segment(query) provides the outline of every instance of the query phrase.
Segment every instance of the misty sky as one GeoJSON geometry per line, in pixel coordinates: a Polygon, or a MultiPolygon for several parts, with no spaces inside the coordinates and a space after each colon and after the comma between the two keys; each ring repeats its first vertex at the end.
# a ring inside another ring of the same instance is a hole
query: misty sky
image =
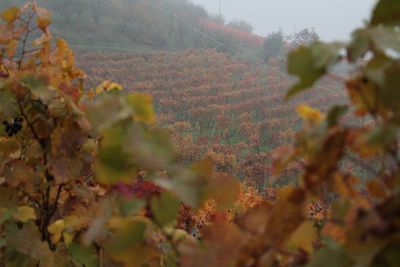
{"type": "MultiPolygon", "coordinates": [[[[297,30],[314,27],[316,31],[320,34],[321,38],[328,41],[335,40],[343,40],[348,39],[353,29],[362,25],[364,19],[368,18],[376,0],[221,0],[222,12],[223,16],[228,20],[235,19],[243,19],[251,23],[254,27],[257,34],[264,35],[269,32],[279,30],[280,27],[286,35],[293,33],[295,24],[297,30]]],[[[192,0],[192,2],[203,5],[206,9],[212,13],[218,13],[219,5],[217,0],[192,0]]]]}

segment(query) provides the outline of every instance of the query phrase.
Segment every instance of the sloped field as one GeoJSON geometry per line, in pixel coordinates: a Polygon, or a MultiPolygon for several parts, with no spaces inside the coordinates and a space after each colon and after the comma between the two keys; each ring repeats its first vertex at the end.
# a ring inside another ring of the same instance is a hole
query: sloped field
{"type": "Polygon", "coordinates": [[[275,149],[290,142],[301,125],[301,120],[294,110],[299,103],[306,103],[323,110],[334,103],[342,104],[345,100],[345,92],[340,78],[333,76],[324,79],[314,88],[300,95],[289,102],[284,101],[285,92],[295,80],[283,72],[284,68],[278,61],[267,66],[231,58],[213,50],[190,50],[178,54],[162,53],[147,55],[113,54],[84,54],[79,57],[80,66],[85,70],[90,78],[88,82],[90,86],[95,86],[105,79],[114,81],[131,91],[145,92],[153,96],[160,123],[170,128],[182,153],[182,161],[188,164],[208,154],[218,162],[217,168],[243,178],[250,178],[258,183],[266,179],[270,170],[271,155],[275,149]]]}

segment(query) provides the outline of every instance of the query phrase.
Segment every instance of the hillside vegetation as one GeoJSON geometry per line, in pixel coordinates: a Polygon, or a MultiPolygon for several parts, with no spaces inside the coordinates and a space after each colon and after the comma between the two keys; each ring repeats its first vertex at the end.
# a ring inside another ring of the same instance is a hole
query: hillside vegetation
{"type": "MultiPolygon", "coordinates": [[[[217,169],[248,181],[253,181],[258,187],[263,187],[271,175],[271,161],[274,150],[293,141],[294,133],[301,128],[301,121],[296,112],[296,106],[304,102],[326,111],[331,103],[344,104],[346,99],[342,86],[342,79],[333,75],[324,79],[311,91],[287,103],[283,100],[286,90],[295,80],[286,73],[284,63],[279,61],[271,62],[268,66],[230,57],[214,50],[190,50],[177,53],[157,53],[150,55],[108,54],[94,53],[78,56],[79,65],[89,76],[88,85],[93,88],[99,85],[106,79],[120,84],[129,91],[146,93],[153,96],[155,108],[160,124],[171,129],[176,135],[176,142],[180,149],[182,161],[186,165],[191,164],[207,155],[211,156],[217,160],[217,169]]],[[[285,176],[294,178],[294,174],[285,176]]]]}
{"type": "MultiPolygon", "coordinates": [[[[201,26],[201,21],[215,22],[224,28],[224,19],[209,13],[202,7],[185,0],[50,0],[37,0],[40,5],[52,11],[52,18],[53,22],[51,27],[53,35],[64,38],[74,47],[81,50],[120,51],[142,53],[150,53],[161,50],[172,51],[190,48],[216,48],[226,52],[238,51],[255,56],[261,56],[260,48],[242,40],[237,36],[201,26]]],[[[0,6],[1,10],[8,6],[23,4],[24,0],[2,0],[0,6]]],[[[230,26],[236,28],[239,33],[249,29],[242,26],[246,24],[233,21],[230,26]]]]}

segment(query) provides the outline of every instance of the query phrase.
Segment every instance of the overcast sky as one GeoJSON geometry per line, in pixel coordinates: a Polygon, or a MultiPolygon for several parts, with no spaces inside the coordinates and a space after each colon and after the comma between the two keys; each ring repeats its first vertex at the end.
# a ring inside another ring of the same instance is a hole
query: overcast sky
{"type": "MultiPolygon", "coordinates": [[[[285,34],[289,34],[293,33],[295,26],[297,30],[314,27],[316,31],[320,34],[321,38],[328,41],[335,40],[343,40],[348,39],[353,29],[362,25],[364,19],[368,18],[376,0],[220,0],[221,2],[223,16],[228,20],[237,19],[243,19],[251,23],[255,28],[255,32],[261,35],[265,35],[269,32],[282,29],[285,34]]],[[[212,13],[218,13],[219,5],[219,0],[192,0],[192,2],[203,5],[206,9],[212,13]]]]}

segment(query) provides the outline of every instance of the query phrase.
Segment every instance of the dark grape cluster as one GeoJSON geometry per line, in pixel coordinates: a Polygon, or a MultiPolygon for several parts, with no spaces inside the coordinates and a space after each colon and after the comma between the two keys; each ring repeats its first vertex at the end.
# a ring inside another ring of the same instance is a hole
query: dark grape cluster
{"type": "Polygon", "coordinates": [[[3,124],[5,128],[5,131],[9,138],[10,137],[11,137],[19,133],[19,132],[22,128],[22,124],[23,120],[22,118],[14,118],[10,120],[12,121],[3,121],[3,124]]]}

